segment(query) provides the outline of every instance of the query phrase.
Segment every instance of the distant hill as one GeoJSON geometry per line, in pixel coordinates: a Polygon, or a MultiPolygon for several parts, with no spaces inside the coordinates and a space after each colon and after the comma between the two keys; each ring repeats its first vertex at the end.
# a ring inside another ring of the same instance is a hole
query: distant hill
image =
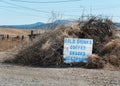
{"type": "MultiPolygon", "coordinates": [[[[55,27],[58,26],[71,23],[71,22],[75,22],[74,21],[66,20],[57,20],[51,23],[47,23],[39,22],[31,24],[19,25],[4,25],[0,26],[0,28],[11,28],[24,29],[50,29],[55,27]]],[[[115,23],[116,26],[120,27],[120,23],[115,23]]]]}
{"type": "Polygon", "coordinates": [[[0,26],[0,27],[5,28],[13,28],[26,29],[35,28],[37,26],[45,25],[45,24],[41,22],[36,22],[38,23],[31,24],[19,25],[4,25],[0,26]]]}
{"type": "Polygon", "coordinates": [[[120,27],[120,23],[115,23],[116,26],[120,27]]]}
{"type": "Polygon", "coordinates": [[[57,20],[53,22],[56,24],[67,24],[73,21],[67,20],[57,20]]]}
{"type": "Polygon", "coordinates": [[[2,28],[11,28],[24,29],[49,29],[60,25],[67,24],[73,21],[65,20],[57,20],[52,23],[47,23],[39,22],[32,24],[18,25],[4,25],[0,26],[2,28]]]}

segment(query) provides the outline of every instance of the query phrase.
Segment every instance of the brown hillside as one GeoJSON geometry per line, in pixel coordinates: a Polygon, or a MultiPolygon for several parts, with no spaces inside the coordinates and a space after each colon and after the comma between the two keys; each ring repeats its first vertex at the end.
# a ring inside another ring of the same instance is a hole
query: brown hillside
{"type": "Polygon", "coordinates": [[[15,35],[25,35],[29,33],[31,31],[29,30],[18,29],[14,29],[4,28],[0,28],[0,34],[4,34],[15,35]]]}
{"type": "MultiPolygon", "coordinates": [[[[11,28],[13,29],[9,28],[0,28],[0,34],[8,35],[6,34],[12,35],[16,35],[14,36],[18,35],[22,35],[26,36],[31,33],[31,30],[29,29],[17,29],[11,28]]],[[[46,30],[33,30],[35,34],[36,33],[42,33],[46,30]]]]}

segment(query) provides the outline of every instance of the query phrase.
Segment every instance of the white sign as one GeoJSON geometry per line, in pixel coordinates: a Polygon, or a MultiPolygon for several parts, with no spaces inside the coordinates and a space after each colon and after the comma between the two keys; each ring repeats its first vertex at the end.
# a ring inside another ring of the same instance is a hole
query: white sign
{"type": "Polygon", "coordinates": [[[65,38],[64,41],[64,52],[63,50],[64,58],[64,62],[66,63],[81,62],[87,62],[88,55],[89,57],[92,53],[93,39],[85,39],[71,38],[65,38]]]}

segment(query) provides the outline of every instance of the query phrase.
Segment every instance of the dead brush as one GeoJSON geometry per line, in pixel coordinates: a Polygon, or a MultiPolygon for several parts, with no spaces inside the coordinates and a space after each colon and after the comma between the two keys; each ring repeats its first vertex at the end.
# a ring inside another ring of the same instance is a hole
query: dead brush
{"type": "Polygon", "coordinates": [[[112,53],[115,54],[116,53],[120,51],[120,39],[114,39],[112,40],[103,46],[103,48],[101,52],[101,55],[104,55],[108,53],[112,53]],[[117,52],[116,52],[116,51],[117,51],[117,52]]]}
{"type": "Polygon", "coordinates": [[[103,57],[101,57],[96,54],[92,54],[92,55],[88,57],[88,62],[87,62],[85,67],[90,68],[103,68],[105,64],[105,61],[101,58],[103,57]]]}
{"type": "MultiPolygon", "coordinates": [[[[92,55],[88,58],[88,63],[84,64],[87,68],[103,68],[106,61],[103,57],[107,54],[107,52],[102,56],[100,56],[102,51],[105,51],[101,48],[110,40],[111,40],[112,36],[112,29],[114,29],[114,25],[110,20],[106,19],[103,19],[94,17],[92,18],[91,18],[82,25],[80,24],[76,26],[60,26],[59,28],[55,29],[49,30],[49,32],[46,32],[42,34],[41,35],[38,40],[38,41],[33,44],[32,45],[27,47],[22,50],[20,50],[18,54],[16,54],[14,59],[9,59],[5,60],[5,62],[18,64],[40,66],[46,66],[57,65],[61,65],[64,63],[63,52],[64,38],[85,38],[89,39],[89,38],[94,40],[93,50],[93,53],[96,53],[92,55]]],[[[78,67],[81,64],[77,64],[78,67]]],[[[114,52],[112,51],[111,51],[109,52],[114,52]]],[[[119,51],[118,48],[117,50],[119,51]]],[[[118,55],[119,57],[119,52],[118,55]]],[[[106,47],[105,49],[107,49],[106,47]]]]}
{"type": "Polygon", "coordinates": [[[115,39],[109,42],[105,45],[104,45],[103,49],[101,53],[101,56],[103,56],[103,60],[104,59],[106,63],[110,63],[110,64],[115,66],[120,67],[120,39],[115,39]]]}
{"type": "Polygon", "coordinates": [[[108,68],[112,66],[113,66],[113,70],[115,66],[115,70],[116,69],[120,67],[120,39],[115,39],[105,44],[100,54],[99,55],[101,56],[99,56],[95,54],[91,55],[88,59],[88,61],[86,65],[87,68],[102,68],[106,67],[107,64],[107,69],[110,69],[108,68]],[[109,63],[109,66],[108,65],[109,63]]]}
{"type": "MultiPolygon", "coordinates": [[[[96,17],[91,17],[93,18],[89,18],[88,21],[85,22],[84,25],[83,24],[81,28],[80,26],[83,36],[83,38],[89,38],[94,40],[93,50],[93,54],[94,53],[98,54],[101,50],[101,47],[103,47],[104,43],[110,39],[111,39],[112,35],[113,32],[111,31],[115,28],[114,25],[111,20],[107,19],[98,18],[96,17]]],[[[81,27],[81,24],[80,25],[81,27]]]]}
{"type": "Polygon", "coordinates": [[[74,28],[70,27],[61,27],[58,29],[52,29],[52,30],[41,35],[41,37],[39,37],[39,40],[31,46],[27,47],[22,50],[16,55],[15,54],[15,58],[10,60],[11,59],[9,59],[4,62],[10,63],[21,64],[25,65],[29,65],[46,66],[55,65],[59,65],[63,64],[64,59],[63,58],[63,50],[64,38],[66,37],[70,38],[68,37],[77,37],[76,33],[77,33],[79,33],[79,30],[77,30],[77,32],[76,31],[74,28]],[[70,31],[73,34],[69,34],[70,31]]]}
{"type": "Polygon", "coordinates": [[[120,67],[120,58],[115,55],[106,55],[104,56],[106,63],[108,63],[116,67],[120,67]]]}

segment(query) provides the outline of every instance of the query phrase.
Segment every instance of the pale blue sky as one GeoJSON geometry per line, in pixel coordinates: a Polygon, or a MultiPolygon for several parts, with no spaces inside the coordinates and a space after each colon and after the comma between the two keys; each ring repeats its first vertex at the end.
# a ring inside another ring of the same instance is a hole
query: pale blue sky
{"type": "Polygon", "coordinates": [[[98,15],[107,16],[112,19],[112,20],[116,22],[120,22],[120,0],[77,0],[69,2],[53,3],[49,3],[47,2],[65,1],[69,1],[67,0],[0,0],[0,25],[9,25],[18,24],[16,25],[23,24],[29,24],[37,22],[48,22],[48,21],[51,17],[53,12],[57,14],[61,15],[61,18],[59,15],[58,19],[76,19],[80,17],[78,16],[81,16],[84,10],[84,15],[90,15],[90,14],[94,15],[98,15]],[[44,2],[42,3],[27,3],[31,1],[36,2],[44,2]],[[17,2],[19,1],[29,1],[27,2],[17,2]],[[48,3],[45,3],[46,2],[48,3]]]}

